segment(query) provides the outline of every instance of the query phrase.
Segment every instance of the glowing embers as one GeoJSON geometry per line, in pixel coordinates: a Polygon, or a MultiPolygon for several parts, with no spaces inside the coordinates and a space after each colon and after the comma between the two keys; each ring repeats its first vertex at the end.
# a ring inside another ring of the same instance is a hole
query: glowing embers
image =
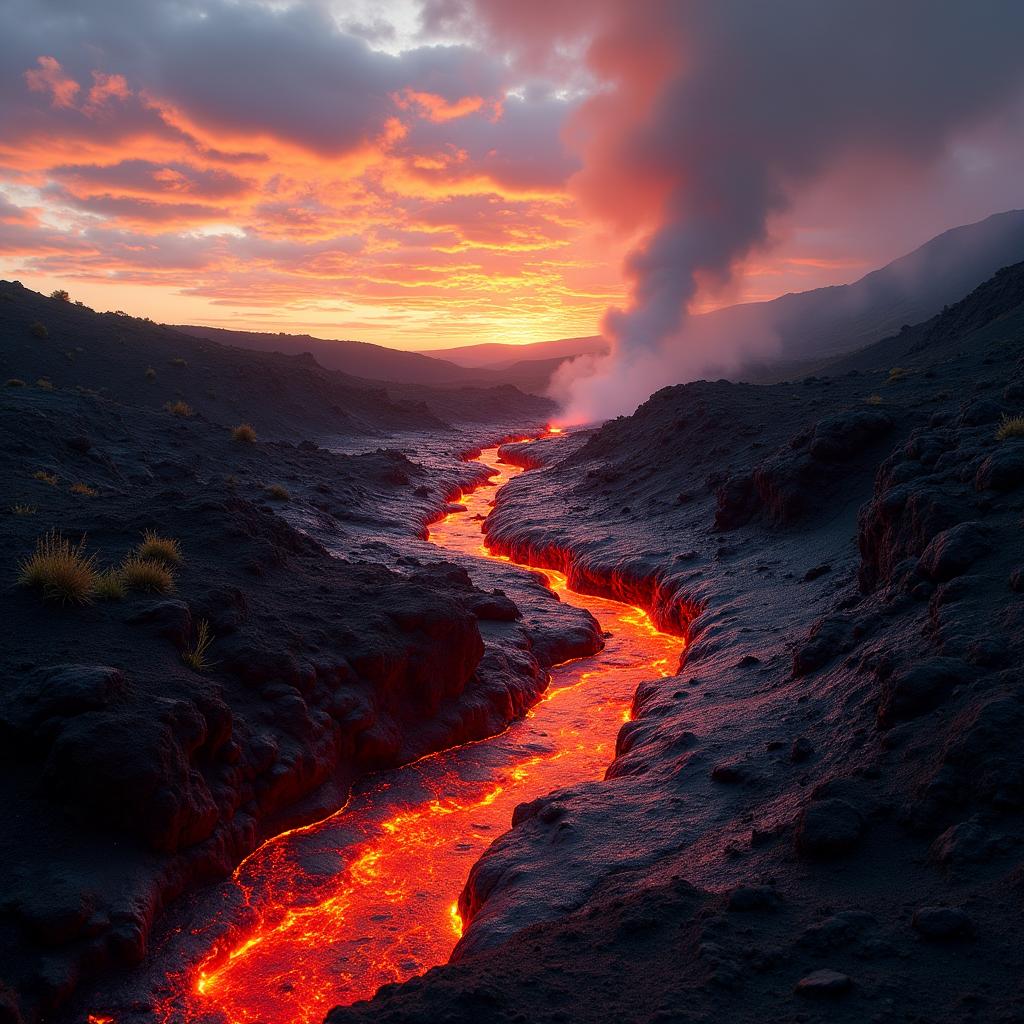
{"type": "MultiPolygon", "coordinates": [[[[673,673],[684,641],[659,632],[643,610],[609,599],[580,596],[568,590],[565,575],[545,568],[543,575],[564,600],[589,609],[611,635],[601,654],[557,666],[543,699],[501,735],[428,757],[394,771],[379,774],[356,789],[345,809],[317,824],[285,833],[261,847],[239,868],[225,894],[224,918],[233,923],[226,935],[212,923],[208,951],[159,1010],[164,1022],[221,1021],[227,1024],[310,1024],[321,1021],[331,1006],[370,997],[381,984],[407,979],[447,960],[463,931],[457,901],[472,864],[510,824],[514,807],[566,785],[601,777],[613,756],[617,731],[629,719],[632,694],[640,682],[673,673]]],[[[524,470],[498,462],[496,449],[489,449],[478,460],[497,472],[487,483],[460,498],[467,511],[450,514],[430,529],[430,540],[446,549],[494,559],[481,544],[481,524],[499,487],[524,470]]]]}

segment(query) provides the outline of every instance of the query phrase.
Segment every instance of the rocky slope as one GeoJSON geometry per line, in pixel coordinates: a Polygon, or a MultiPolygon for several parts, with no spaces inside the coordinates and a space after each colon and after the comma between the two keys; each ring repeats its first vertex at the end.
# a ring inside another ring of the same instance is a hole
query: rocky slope
{"type": "Polygon", "coordinates": [[[1024,757],[1019,740],[1024,717],[1024,541],[1024,431],[1000,430],[1001,418],[1024,413],[1024,265],[1018,263],[930,321],[834,365],[829,376],[764,387],[704,382],[661,390],[632,415],[545,449],[552,465],[510,484],[487,524],[493,546],[564,568],[579,587],[627,594],[688,631],[690,647],[680,675],[641,686],[604,782],[572,787],[517,810],[513,826],[477,863],[459,903],[469,924],[452,964],[404,986],[384,988],[371,1003],[333,1010],[330,1024],[479,1020],[668,1021],[729,1020],[1011,1021],[1024,1015],[1019,927],[1024,874],[1024,757]]]}
{"type": "MultiPolygon", "coordinates": [[[[3,494],[0,534],[8,562],[0,595],[5,685],[0,690],[0,801],[6,823],[0,848],[0,1020],[32,1020],[64,1001],[84,977],[141,960],[162,909],[180,893],[226,873],[266,835],[336,808],[357,775],[500,730],[540,694],[554,659],[589,652],[601,644],[592,620],[562,606],[528,576],[507,597],[476,588],[456,565],[403,553],[472,474],[457,458],[467,434],[427,409],[301,359],[241,352],[121,316],[105,316],[7,284],[0,286],[0,417],[3,494]],[[83,549],[98,571],[123,565],[149,530],[177,542],[169,584],[127,586],[122,594],[87,593],[85,602],[62,604],[18,582],[18,565],[52,529],[83,549]],[[415,435],[435,453],[430,469],[379,443],[415,435]],[[213,639],[204,659],[188,663],[204,628],[213,639]],[[255,438],[230,431],[243,419],[257,425],[255,438]],[[532,613],[510,621],[506,608],[517,600],[532,613]],[[376,556],[389,538],[389,558],[376,556]]],[[[503,435],[502,413],[539,427],[537,400],[505,390],[492,399],[491,436],[503,435]]]]}

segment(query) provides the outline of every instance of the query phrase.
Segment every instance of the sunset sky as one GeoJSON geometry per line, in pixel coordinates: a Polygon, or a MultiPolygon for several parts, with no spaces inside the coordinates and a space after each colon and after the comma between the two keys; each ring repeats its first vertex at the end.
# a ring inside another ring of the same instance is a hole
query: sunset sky
{"type": "MultiPolygon", "coordinates": [[[[659,52],[650,42],[650,70],[626,71],[595,12],[608,12],[611,0],[585,5],[525,0],[517,5],[436,0],[299,2],[3,0],[4,31],[0,41],[0,275],[43,291],[62,286],[97,309],[118,309],[164,321],[356,338],[413,349],[486,341],[523,342],[595,333],[606,309],[628,298],[622,258],[653,227],[656,180],[604,175],[596,196],[589,164],[601,156],[602,105],[628,82],[638,121],[653,100],[659,52]]],[[[1020,183],[1022,105],[1015,100],[966,116],[913,152],[837,148],[781,202],[768,204],[767,233],[737,257],[735,278],[701,281],[695,308],[848,281],[952,226],[1024,204],[1020,183]]],[[[697,136],[676,143],[701,147],[697,136]]]]}

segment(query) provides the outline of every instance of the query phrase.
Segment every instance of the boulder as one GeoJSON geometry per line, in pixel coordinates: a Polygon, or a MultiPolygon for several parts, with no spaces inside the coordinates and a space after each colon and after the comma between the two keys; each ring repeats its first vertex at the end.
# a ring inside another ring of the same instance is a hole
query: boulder
{"type": "Polygon", "coordinates": [[[800,980],[795,987],[795,994],[807,998],[833,998],[846,994],[852,987],[852,980],[848,975],[829,969],[821,969],[811,973],[800,980]]]}
{"type": "Polygon", "coordinates": [[[803,811],[797,824],[796,847],[799,854],[810,860],[828,860],[840,857],[852,851],[861,840],[865,826],[864,818],[858,809],[847,801],[839,798],[831,798],[811,803],[803,811]]]}
{"type": "Polygon", "coordinates": [[[964,574],[972,568],[976,561],[989,552],[990,548],[986,530],[978,522],[964,522],[939,533],[931,540],[920,557],[917,568],[919,574],[935,582],[942,582],[964,574]]]}

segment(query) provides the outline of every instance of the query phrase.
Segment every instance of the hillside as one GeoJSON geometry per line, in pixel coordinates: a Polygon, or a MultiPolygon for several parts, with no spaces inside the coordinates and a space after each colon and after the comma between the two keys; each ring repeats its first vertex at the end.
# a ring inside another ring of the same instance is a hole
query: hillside
{"type": "MultiPolygon", "coordinates": [[[[1023,544],[1024,438],[1001,423],[1024,412],[1024,263],[1002,271],[951,308],[826,375],[770,386],[703,381],[663,388],[632,414],[543,449],[547,467],[510,482],[485,525],[490,547],[510,557],[561,569],[580,591],[629,595],[663,624],[683,624],[689,644],[678,673],[640,685],[604,780],[575,784],[517,809],[511,828],[475,864],[459,903],[467,927],[450,963],[411,985],[385,987],[372,1002],[334,1009],[329,1024],[548,1019],[607,1024],[619,1020],[838,1021],[929,1021],[937,1024],[1020,1019],[1024,996],[1019,921],[1024,843],[1023,544]]],[[[508,444],[507,458],[520,459],[528,450],[508,444]]]]}
{"type": "Polygon", "coordinates": [[[570,338],[520,345],[500,343],[490,343],[432,350],[425,350],[424,354],[466,367],[500,370],[508,369],[526,361],[543,360],[562,360],[582,355],[603,354],[608,350],[607,343],[599,336],[570,338]]]}

